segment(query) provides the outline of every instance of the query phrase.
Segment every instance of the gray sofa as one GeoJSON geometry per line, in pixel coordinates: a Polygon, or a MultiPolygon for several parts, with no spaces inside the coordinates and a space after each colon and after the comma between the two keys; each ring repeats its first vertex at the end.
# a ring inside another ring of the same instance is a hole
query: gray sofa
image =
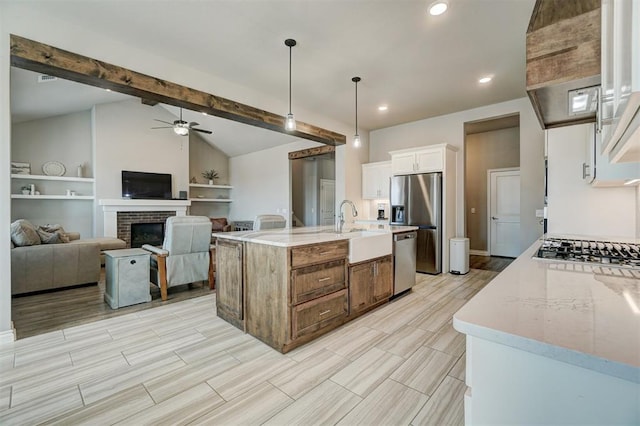
{"type": "Polygon", "coordinates": [[[43,244],[19,247],[13,247],[11,251],[11,279],[12,295],[60,288],[82,284],[95,283],[99,282],[101,269],[100,260],[100,244],[96,242],[86,242],[82,240],[76,240],[69,243],[57,244],[43,244]]]}

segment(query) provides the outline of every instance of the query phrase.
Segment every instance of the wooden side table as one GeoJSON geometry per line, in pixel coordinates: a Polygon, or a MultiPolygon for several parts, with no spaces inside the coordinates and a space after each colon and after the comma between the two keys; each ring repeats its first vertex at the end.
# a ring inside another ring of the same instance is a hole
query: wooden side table
{"type": "Polygon", "coordinates": [[[142,249],[134,248],[135,249],[112,250],[104,252],[105,256],[105,264],[106,282],[104,300],[113,309],[151,301],[149,278],[150,270],[150,253],[142,249]]]}

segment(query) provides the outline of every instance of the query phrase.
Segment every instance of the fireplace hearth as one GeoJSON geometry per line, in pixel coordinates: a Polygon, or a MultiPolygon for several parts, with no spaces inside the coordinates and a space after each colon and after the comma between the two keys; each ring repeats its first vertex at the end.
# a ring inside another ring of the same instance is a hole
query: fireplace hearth
{"type": "Polygon", "coordinates": [[[164,234],[164,222],[158,222],[154,223],[131,223],[131,248],[138,248],[145,244],[156,246],[160,246],[163,244],[164,234]]]}

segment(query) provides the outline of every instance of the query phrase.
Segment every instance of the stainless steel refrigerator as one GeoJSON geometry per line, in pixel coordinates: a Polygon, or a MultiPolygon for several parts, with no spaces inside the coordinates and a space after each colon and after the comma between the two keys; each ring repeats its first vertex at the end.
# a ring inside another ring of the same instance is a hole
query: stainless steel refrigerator
{"type": "Polygon", "coordinates": [[[395,225],[410,225],[418,227],[416,260],[416,271],[435,275],[442,272],[442,173],[427,173],[414,175],[395,176],[391,177],[390,195],[391,213],[390,224],[395,225]]]}

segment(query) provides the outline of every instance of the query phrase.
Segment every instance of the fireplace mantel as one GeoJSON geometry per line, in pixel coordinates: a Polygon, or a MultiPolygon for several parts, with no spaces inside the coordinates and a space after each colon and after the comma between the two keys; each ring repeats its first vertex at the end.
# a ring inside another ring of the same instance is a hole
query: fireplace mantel
{"type": "Polygon", "coordinates": [[[176,216],[185,216],[187,209],[191,204],[191,200],[158,200],[136,199],[100,199],[99,202],[103,209],[104,217],[104,236],[117,238],[117,212],[162,211],[168,211],[175,212],[176,216]]]}

